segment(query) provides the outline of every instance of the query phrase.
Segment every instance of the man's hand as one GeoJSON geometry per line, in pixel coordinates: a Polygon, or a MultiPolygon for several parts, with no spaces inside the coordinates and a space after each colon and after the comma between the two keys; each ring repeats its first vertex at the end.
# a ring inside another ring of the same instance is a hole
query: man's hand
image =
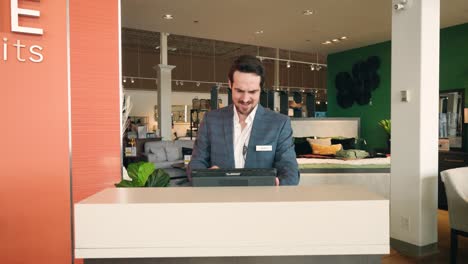
{"type": "Polygon", "coordinates": [[[215,165],[209,168],[210,169],[219,169],[219,167],[215,165]]]}
{"type": "Polygon", "coordinates": [[[279,186],[279,179],[277,176],[275,179],[275,185],[278,186],[279,186]]]}

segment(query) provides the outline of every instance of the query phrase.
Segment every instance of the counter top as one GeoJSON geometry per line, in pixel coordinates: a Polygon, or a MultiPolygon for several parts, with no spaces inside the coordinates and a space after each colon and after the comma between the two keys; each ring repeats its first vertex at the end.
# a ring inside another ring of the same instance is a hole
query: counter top
{"type": "Polygon", "coordinates": [[[96,194],[74,205],[75,253],[76,258],[155,258],[272,256],[352,255],[363,254],[389,254],[389,201],[360,187],[348,186],[319,185],[314,186],[245,187],[132,188],[110,188],[96,194]]]}
{"type": "Polygon", "coordinates": [[[223,203],[264,202],[268,203],[279,202],[323,201],[345,201],[368,200],[385,200],[384,198],[368,191],[366,189],[354,186],[336,185],[320,185],[318,186],[291,186],[269,187],[190,187],[168,188],[112,188],[104,190],[86,199],[82,200],[79,204],[128,204],[151,203],[157,204],[166,203],[223,203]]]}

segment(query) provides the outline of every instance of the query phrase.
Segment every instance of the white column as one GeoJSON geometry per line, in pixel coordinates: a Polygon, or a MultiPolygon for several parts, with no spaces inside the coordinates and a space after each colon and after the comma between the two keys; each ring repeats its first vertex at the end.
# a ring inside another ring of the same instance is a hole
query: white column
{"type": "Polygon", "coordinates": [[[430,250],[437,242],[437,186],[438,164],[438,105],[439,83],[439,62],[440,0],[393,0],[392,17],[391,116],[392,123],[391,140],[392,161],[391,168],[391,205],[390,234],[393,241],[401,245],[412,247],[420,252],[423,247],[430,250]],[[407,91],[409,95],[409,102],[402,102],[402,91],[407,91]],[[403,10],[395,10],[394,5],[406,2],[403,10]]]}
{"type": "Polygon", "coordinates": [[[157,70],[158,88],[158,124],[161,134],[162,140],[172,140],[172,129],[171,118],[172,100],[171,96],[172,92],[172,80],[171,73],[175,66],[169,65],[159,64],[155,69],[157,70]]]}
{"type": "Polygon", "coordinates": [[[162,63],[153,68],[157,71],[158,100],[158,127],[160,130],[162,140],[172,140],[172,125],[171,120],[172,100],[171,96],[172,92],[172,80],[171,71],[177,66],[168,65],[167,42],[168,33],[162,32],[160,34],[160,46],[161,62],[162,63]]]}
{"type": "MultiPolygon", "coordinates": [[[[275,90],[279,88],[280,82],[280,78],[279,80],[280,73],[279,56],[279,48],[276,48],[276,58],[274,66],[274,88],[275,90]]],[[[280,106],[280,97],[279,92],[274,92],[274,107],[275,111],[279,112],[280,106]]]]}

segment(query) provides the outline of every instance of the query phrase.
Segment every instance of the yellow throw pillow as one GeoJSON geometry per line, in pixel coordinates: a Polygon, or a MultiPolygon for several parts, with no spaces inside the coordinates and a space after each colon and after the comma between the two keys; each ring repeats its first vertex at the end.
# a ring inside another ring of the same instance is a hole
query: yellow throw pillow
{"type": "Polygon", "coordinates": [[[341,144],[337,144],[329,146],[312,143],[311,142],[311,146],[313,153],[313,154],[324,155],[335,155],[337,151],[341,150],[342,149],[342,145],[341,144]]]}

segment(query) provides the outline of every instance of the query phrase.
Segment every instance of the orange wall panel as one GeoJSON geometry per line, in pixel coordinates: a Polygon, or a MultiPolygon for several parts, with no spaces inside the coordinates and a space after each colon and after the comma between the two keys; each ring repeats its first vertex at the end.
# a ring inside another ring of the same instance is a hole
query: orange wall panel
{"type": "Polygon", "coordinates": [[[20,18],[20,25],[44,28],[44,35],[33,35],[10,32],[10,1],[0,0],[0,89],[3,96],[2,104],[3,118],[0,133],[2,150],[0,156],[0,262],[8,264],[17,263],[62,264],[72,262],[71,237],[71,216],[68,105],[67,54],[66,1],[19,1],[19,7],[38,10],[42,13],[39,18],[20,18]],[[43,46],[43,61],[35,64],[29,60],[31,44],[43,46]],[[23,62],[17,60],[17,49],[13,45],[18,40],[27,47],[20,48],[21,56],[27,60],[23,62]],[[3,55],[3,43],[7,48],[7,59],[3,55]]]}
{"type": "Polygon", "coordinates": [[[114,183],[120,181],[121,169],[120,132],[120,110],[119,49],[118,0],[88,1],[70,0],[71,97],[72,142],[72,156],[73,200],[76,202],[105,188],[112,187],[114,183]]]}

